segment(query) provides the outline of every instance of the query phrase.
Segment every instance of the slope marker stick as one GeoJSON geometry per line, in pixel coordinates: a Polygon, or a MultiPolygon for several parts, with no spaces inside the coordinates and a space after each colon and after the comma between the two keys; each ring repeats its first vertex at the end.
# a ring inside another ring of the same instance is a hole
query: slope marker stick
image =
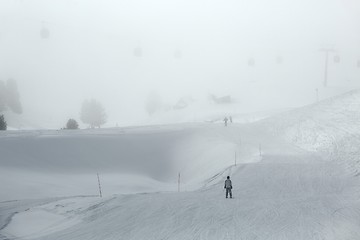
{"type": "Polygon", "coordinates": [[[262,156],[261,148],[261,144],[259,144],[259,155],[262,156]]]}
{"type": "Polygon", "coordinates": [[[237,155],[235,150],[235,167],[237,164],[237,155]]]}
{"type": "Polygon", "coordinates": [[[99,175],[97,172],[98,184],[100,197],[102,197],[101,185],[99,175]]]}

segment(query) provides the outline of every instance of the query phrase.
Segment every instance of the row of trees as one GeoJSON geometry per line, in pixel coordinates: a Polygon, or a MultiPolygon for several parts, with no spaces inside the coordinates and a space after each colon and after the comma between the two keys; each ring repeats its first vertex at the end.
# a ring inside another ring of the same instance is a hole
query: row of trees
{"type": "MultiPolygon", "coordinates": [[[[90,99],[92,100],[86,100],[83,104],[81,110],[81,115],[80,117],[82,121],[83,122],[87,124],[92,128],[99,127],[100,129],[100,126],[106,123],[107,116],[106,115],[104,107],[102,106],[100,102],[99,102],[94,99],[90,99]]],[[[65,129],[78,129],[79,125],[75,119],[69,119],[66,125],[65,129]]],[[[7,130],[7,123],[5,119],[4,115],[0,115],[0,130],[7,130]]],[[[12,110],[14,106],[15,111],[17,111],[21,110],[21,105],[15,105],[10,104],[12,110]],[[20,106],[20,108],[16,108],[19,107],[20,106]]],[[[3,105],[1,105],[1,111],[5,110],[6,108],[4,106],[3,102],[1,102],[3,105]]],[[[4,96],[1,92],[0,96],[2,97],[4,96]]],[[[1,85],[1,80],[0,83],[1,85]]]]}
{"type": "MultiPolygon", "coordinates": [[[[81,111],[80,118],[82,122],[88,124],[92,128],[99,127],[106,123],[107,117],[104,108],[101,103],[94,99],[89,100],[85,100],[82,106],[81,111]]],[[[161,97],[157,93],[153,92],[149,94],[145,104],[145,109],[150,116],[163,108],[163,103],[161,97]]],[[[66,125],[66,129],[78,129],[79,126],[75,119],[69,119],[66,125]]]]}
{"type": "MultiPolygon", "coordinates": [[[[16,81],[12,79],[10,79],[6,82],[0,80],[0,113],[4,111],[9,109],[15,113],[22,114],[22,107],[16,81]]],[[[81,109],[80,118],[83,123],[88,124],[92,128],[99,127],[107,122],[107,116],[105,110],[101,103],[94,99],[90,99],[83,102],[81,109]]],[[[148,96],[146,103],[145,108],[149,115],[151,115],[158,111],[162,106],[161,96],[153,93],[148,96]]],[[[69,119],[66,125],[65,129],[78,129],[80,124],[74,119],[69,119]]],[[[7,126],[4,116],[5,115],[1,115],[0,122],[0,130],[6,130],[7,126]]]]}
{"type": "MultiPolygon", "coordinates": [[[[94,99],[90,99],[92,100],[85,100],[82,105],[81,111],[80,118],[82,122],[88,124],[92,128],[99,127],[100,129],[100,126],[106,123],[107,117],[105,110],[101,103],[94,99]]],[[[78,129],[79,125],[75,119],[69,119],[66,125],[65,129],[78,129]]]]}

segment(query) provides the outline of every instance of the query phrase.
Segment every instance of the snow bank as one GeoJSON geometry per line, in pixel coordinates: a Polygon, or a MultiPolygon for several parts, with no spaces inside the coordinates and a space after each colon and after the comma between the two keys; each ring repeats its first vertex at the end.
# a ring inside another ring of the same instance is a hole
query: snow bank
{"type": "Polygon", "coordinates": [[[359,123],[360,115],[360,90],[356,90],[345,94],[322,101],[318,103],[287,112],[265,120],[260,124],[265,124],[272,132],[275,135],[281,136],[288,141],[291,142],[304,149],[324,154],[328,159],[341,161],[347,163],[351,170],[357,173],[360,169],[360,165],[358,159],[360,156],[359,138],[360,140],[360,127],[359,123]]]}

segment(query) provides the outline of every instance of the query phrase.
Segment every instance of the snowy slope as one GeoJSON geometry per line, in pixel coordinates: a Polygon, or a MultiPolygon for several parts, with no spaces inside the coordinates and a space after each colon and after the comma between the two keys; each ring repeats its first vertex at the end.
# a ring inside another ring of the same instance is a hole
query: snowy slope
{"type": "Polygon", "coordinates": [[[358,159],[360,155],[360,127],[359,123],[360,115],[360,90],[356,90],[331,98],[327,99],[318,103],[293,110],[265,120],[261,124],[265,123],[274,134],[280,136],[302,148],[311,151],[315,151],[323,153],[330,159],[344,162],[349,165],[349,169],[357,174],[360,170],[360,163],[358,159]]]}
{"type": "MultiPolygon", "coordinates": [[[[28,211],[21,211],[13,216],[11,221],[0,233],[6,239],[85,239],[229,239],[360,239],[358,223],[360,216],[360,180],[348,175],[342,166],[335,162],[324,161],[320,155],[302,150],[268,134],[264,129],[239,127],[242,131],[243,142],[250,138],[252,143],[262,141],[263,157],[261,162],[247,163],[228,168],[222,178],[228,174],[232,175],[234,199],[225,199],[221,181],[195,191],[176,193],[150,193],[123,195],[116,195],[104,198],[82,197],[60,199],[30,207],[28,211]]],[[[16,203],[3,203],[0,208],[13,204],[12,210],[20,210],[16,203]]]]}
{"type": "Polygon", "coordinates": [[[327,99],[318,103],[283,113],[264,121],[271,130],[275,133],[283,136],[288,140],[306,149],[315,151],[318,150],[325,150],[331,148],[335,142],[350,135],[360,134],[359,120],[360,114],[360,90],[355,90],[339,96],[327,99]]]}
{"type": "MultiPolygon", "coordinates": [[[[233,124],[226,128],[219,124],[186,124],[92,131],[64,132],[10,132],[1,137],[0,141],[5,144],[12,139],[28,139],[32,143],[38,138],[53,139],[52,148],[79,138],[83,141],[95,141],[92,147],[97,146],[120,156],[126,150],[128,155],[144,147],[149,141],[136,141],[138,146],[117,152],[115,147],[109,147],[109,141],[126,143],[135,137],[139,139],[153,139],[154,149],[169,151],[165,158],[171,160],[170,167],[165,169],[160,178],[155,174],[135,165],[123,172],[124,163],[118,162],[114,171],[108,167],[113,161],[103,158],[101,164],[89,154],[80,160],[83,165],[89,160],[91,164],[84,169],[74,164],[74,170],[70,161],[58,168],[71,171],[76,177],[82,169],[84,175],[100,168],[107,174],[114,174],[114,179],[106,184],[111,193],[102,198],[91,196],[68,197],[59,199],[27,200],[0,203],[0,239],[67,239],[222,239],[335,239],[360,239],[359,221],[360,217],[360,178],[348,173],[354,158],[359,157],[356,146],[358,106],[359,92],[352,92],[347,94],[252,124],[233,124]],[[131,168],[137,175],[138,182],[129,182],[128,186],[144,186],[142,193],[130,194],[117,187],[117,178],[128,172],[131,168]],[[232,176],[234,199],[224,199],[223,181],[227,175],[232,176]],[[181,172],[182,182],[180,194],[176,192],[177,172],[181,172]],[[336,159],[336,153],[346,153],[342,159],[336,159]],[[238,164],[234,167],[234,155],[237,151],[238,164]],[[166,143],[172,148],[157,147],[166,143]],[[146,185],[151,178],[151,187],[146,185]]],[[[24,163],[3,161],[10,173],[17,174],[19,169],[25,170],[24,163]]],[[[29,170],[29,174],[33,172],[57,172],[49,166],[42,167],[44,159],[35,161],[37,168],[29,170]]],[[[9,156],[17,154],[16,160],[29,153],[24,149],[22,153],[17,151],[7,152],[9,156]]],[[[150,160],[154,165],[165,163],[164,159],[150,160]]],[[[80,181],[74,184],[83,187],[84,183],[80,181]]],[[[42,181],[37,186],[45,186],[42,181]]],[[[64,184],[62,191],[67,191],[64,184]]]]}
{"type": "Polygon", "coordinates": [[[274,109],[269,106],[253,106],[251,102],[244,103],[237,101],[226,104],[218,104],[208,101],[194,101],[186,107],[181,109],[177,109],[170,107],[161,110],[153,114],[146,119],[146,124],[160,124],[196,122],[222,122],[225,116],[233,118],[234,122],[241,123],[248,123],[257,121],[290,109],[292,108],[278,108],[274,109]]]}
{"type": "MultiPolygon", "coordinates": [[[[180,124],[177,125],[105,129],[70,131],[52,131],[48,130],[34,131],[9,131],[0,133],[0,150],[1,154],[0,165],[0,180],[8,184],[0,185],[0,191],[7,194],[1,194],[0,200],[69,196],[74,195],[91,195],[98,194],[96,172],[100,173],[104,194],[109,195],[120,193],[127,193],[157,191],[172,191],[177,190],[176,184],[179,171],[185,188],[190,190],[201,186],[203,181],[211,177],[234,163],[235,150],[240,151],[241,130],[224,129],[223,125],[213,124],[180,124]]],[[[253,153],[258,151],[250,146],[243,146],[241,153],[241,158],[238,151],[238,162],[258,161],[253,158],[253,153]]]]}

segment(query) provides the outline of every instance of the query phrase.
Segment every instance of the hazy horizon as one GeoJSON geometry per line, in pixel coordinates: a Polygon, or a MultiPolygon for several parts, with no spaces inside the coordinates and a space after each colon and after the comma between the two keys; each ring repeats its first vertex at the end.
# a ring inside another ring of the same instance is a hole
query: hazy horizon
{"type": "Polygon", "coordinates": [[[356,0],[309,1],[262,0],[252,1],[167,1],[163,0],[149,1],[142,0],[130,1],[70,0],[66,1],[52,0],[0,0],[0,80],[15,79],[18,84],[25,117],[36,120],[40,126],[46,122],[63,122],[70,117],[78,119],[81,105],[85,99],[95,98],[103,104],[108,115],[108,126],[137,124],[149,118],[144,108],[146,97],[151,93],[157,93],[166,104],[173,105],[183,96],[191,96],[198,101],[204,101],[210,93],[218,96],[231,95],[245,111],[284,108],[304,105],[316,101],[315,88],[319,89],[320,98],[360,87],[360,68],[356,66],[360,58],[360,4],[356,0]],[[334,48],[337,52],[329,54],[328,88],[323,87],[325,53],[318,50],[324,47],[334,48]],[[49,31],[49,38],[41,37],[42,28],[49,31]],[[339,64],[332,61],[335,56],[341,57],[339,64]],[[249,67],[248,60],[253,59],[255,64],[249,67]]]}

